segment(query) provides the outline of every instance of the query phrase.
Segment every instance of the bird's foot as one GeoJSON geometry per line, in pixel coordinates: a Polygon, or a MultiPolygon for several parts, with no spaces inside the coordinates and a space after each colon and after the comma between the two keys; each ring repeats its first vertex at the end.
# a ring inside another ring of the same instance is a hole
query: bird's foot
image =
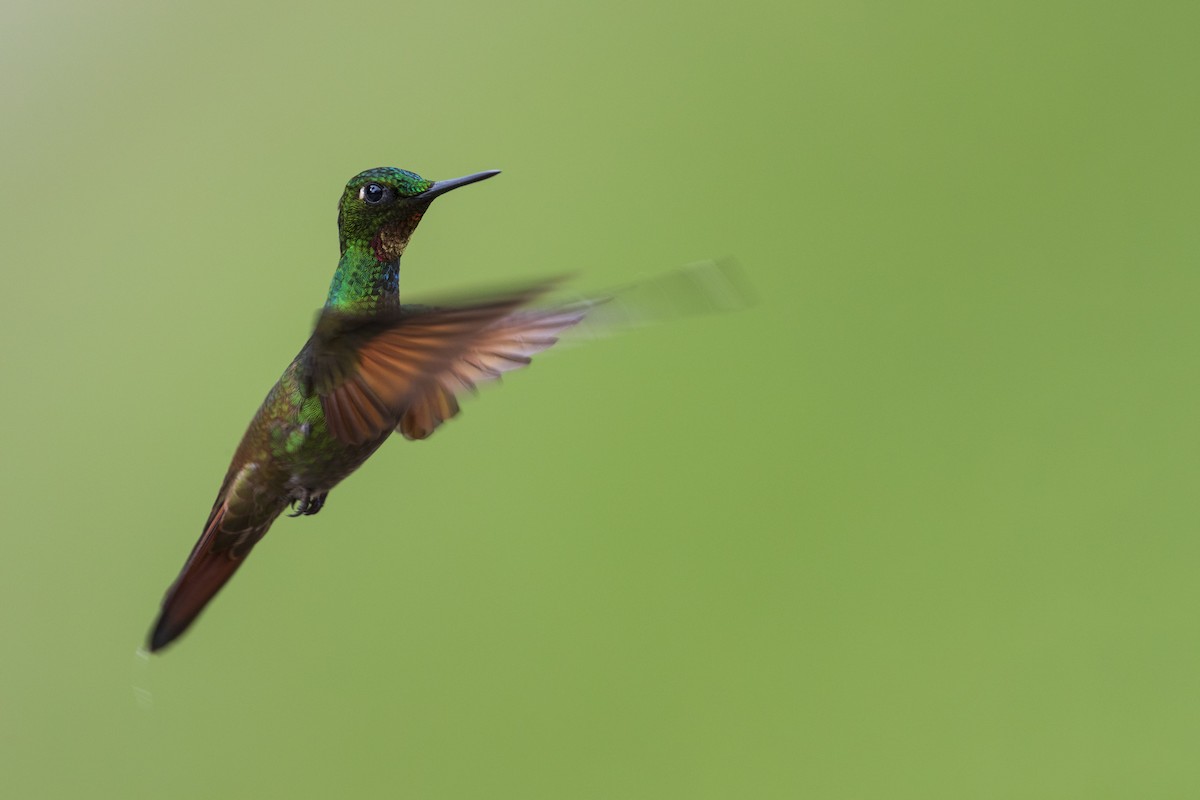
{"type": "Polygon", "coordinates": [[[295,510],[287,516],[291,517],[297,517],[303,515],[314,515],[320,511],[324,505],[327,497],[327,491],[319,494],[312,494],[306,493],[303,498],[298,498],[292,501],[292,506],[295,510]]]}

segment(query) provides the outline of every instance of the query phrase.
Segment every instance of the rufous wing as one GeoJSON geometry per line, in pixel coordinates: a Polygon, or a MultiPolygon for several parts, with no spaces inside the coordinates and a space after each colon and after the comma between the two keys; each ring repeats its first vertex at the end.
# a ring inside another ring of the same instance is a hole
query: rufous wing
{"type": "Polygon", "coordinates": [[[556,309],[518,311],[502,318],[483,330],[469,342],[469,346],[437,372],[405,411],[395,430],[411,440],[427,438],[441,423],[457,414],[459,410],[456,395],[463,391],[475,391],[479,384],[499,378],[502,374],[529,365],[532,356],[550,347],[558,341],[558,334],[581,321],[592,304],[584,302],[556,309]]]}
{"type": "Polygon", "coordinates": [[[320,398],[329,432],[339,440],[355,446],[378,439],[394,429],[411,438],[423,438],[458,411],[457,394],[530,362],[530,355],[553,345],[557,333],[582,319],[587,304],[560,309],[519,310],[553,284],[546,283],[460,306],[404,309],[390,317],[359,317],[324,311],[310,344],[307,358],[308,380],[320,398]]]}
{"type": "Polygon", "coordinates": [[[247,521],[237,519],[227,502],[218,501],[202,534],[176,580],[165,595],[160,612],[150,636],[149,645],[151,652],[160,650],[183,633],[243,563],[249,552],[270,526],[271,521],[230,532],[229,527],[247,525],[247,521]]]}

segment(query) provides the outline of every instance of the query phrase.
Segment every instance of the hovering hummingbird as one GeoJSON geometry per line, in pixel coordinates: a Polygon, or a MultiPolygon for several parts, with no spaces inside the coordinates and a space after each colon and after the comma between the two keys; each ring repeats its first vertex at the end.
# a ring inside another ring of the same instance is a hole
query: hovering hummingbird
{"type": "Polygon", "coordinates": [[[408,439],[424,439],[459,411],[457,395],[530,362],[530,357],[556,343],[558,334],[582,320],[592,303],[585,301],[555,308],[532,309],[524,307],[554,284],[545,282],[456,305],[440,307],[401,305],[398,292],[399,262],[411,236],[434,199],[448,191],[496,176],[497,170],[434,183],[406,170],[387,167],[366,170],[349,181],[337,206],[341,257],[313,334],[265,398],[237,448],[201,535],[173,585],[168,589],[149,639],[150,651],[159,650],[182,634],[235,572],[280,514],[292,505],[293,516],[318,514],[331,490],[358,467],[396,431],[408,439]]]}

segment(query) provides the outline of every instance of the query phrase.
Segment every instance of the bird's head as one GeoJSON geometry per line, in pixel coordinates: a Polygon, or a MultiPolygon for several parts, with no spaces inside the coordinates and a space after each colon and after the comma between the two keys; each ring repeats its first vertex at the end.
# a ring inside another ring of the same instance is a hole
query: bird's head
{"type": "Polygon", "coordinates": [[[378,261],[393,261],[401,256],[412,234],[432,200],[447,191],[498,175],[498,170],[487,171],[444,181],[429,181],[412,172],[392,167],[381,167],[362,172],[348,182],[338,205],[338,224],[342,252],[352,245],[369,248],[378,261]]]}

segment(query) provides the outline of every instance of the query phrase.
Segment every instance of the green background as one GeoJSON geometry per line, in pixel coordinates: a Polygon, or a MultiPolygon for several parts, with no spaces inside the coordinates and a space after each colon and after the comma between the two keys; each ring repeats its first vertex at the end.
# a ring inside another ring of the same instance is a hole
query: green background
{"type": "Polygon", "coordinates": [[[0,15],[0,216],[3,536],[0,553],[0,775],[10,797],[812,798],[1186,797],[1200,792],[1200,686],[1197,317],[1200,13],[1194,3],[836,3],[364,3],[266,7],[229,3],[6,3],[0,15]],[[193,545],[242,429],[307,333],[337,259],[333,205],[350,175],[385,163],[440,179],[500,167],[505,175],[437,202],[406,255],[402,284],[407,297],[575,270],[580,290],[624,283],[707,257],[735,255],[761,297],[751,310],[669,323],[549,356],[483,395],[426,443],[391,442],[313,518],[281,521],[192,632],[159,658],[137,654],[160,598],[193,545]]]}

